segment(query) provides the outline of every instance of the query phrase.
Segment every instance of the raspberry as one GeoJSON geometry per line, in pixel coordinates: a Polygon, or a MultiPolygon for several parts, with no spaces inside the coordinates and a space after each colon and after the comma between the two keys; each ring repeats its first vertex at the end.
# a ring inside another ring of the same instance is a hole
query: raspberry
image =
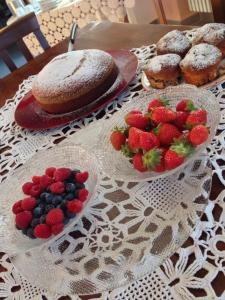
{"type": "Polygon", "coordinates": [[[73,201],[69,201],[67,204],[67,209],[70,211],[68,212],[75,213],[79,213],[82,209],[83,205],[82,201],[78,200],[71,200],[73,201]]]}
{"type": "Polygon", "coordinates": [[[56,171],[54,173],[54,179],[57,181],[63,181],[67,179],[68,179],[71,174],[71,170],[68,168],[58,168],[60,169],[56,169],[56,171]]]}
{"type": "Polygon", "coordinates": [[[26,198],[22,200],[22,204],[21,205],[23,210],[32,211],[36,205],[37,203],[36,199],[31,197],[27,198],[26,198]]]}
{"type": "Polygon", "coordinates": [[[50,185],[50,188],[51,192],[61,194],[59,193],[64,193],[65,189],[65,186],[63,182],[59,181],[59,182],[54,183],[50,185]]]}
{"type": "Polygon", "coordinates": [[[51,230],[52,234],[57,235],[62,232],[64,228],[64,224],[62,223],[54,225],[51,227],[51,230]]]}
{"type": "Polygon", "coordinates": [[[27,228],[29,225],[32,219],[32,213],[29,211],[25,211],[18,213],[16,216],[16,224],[18,228],[23,229],[27,228]]]}
{"type": "Polygon", "coordinates": [[[78,192],[78,196],[79,200],[83,202],[87,199],[88,193],[89,193],[87,189],[83,188],[84,189],[80,189],[78,192]]]}
{"type": "Polygon", "coordinates": [[[29,182],[27,182],[23,184],[22,189],[23,193],[27,195],[30,195],[30,191],[34,184],[35,183],[29,182]]]}
{"type": "Polygon", "coordinates": [[[22,206],[21,208],[22,200],[15,202],[13,206],[12,207],[12,212],[15,214],[17,214],[23,211],[22,206]]]}
{"type": "Polygon", "coordinates": [[[40,181],[40,185],[42,189],[46,189],[53,181],[53,180],[50,176],[46,175],[42,175],[44,176],[41,176],[40,181]]]}
{"type": "Polygon", "coordinates": [[[50,167],[45,170],[45,174],[49,176],[49,177],[53,177],[54,175],[54,171],[55,173],[56,168],[52,167],[50,167]]]}
{"type": "Polygon", "coordinates": [[[59,208],[55,208],[53,209],[49,212],[48,213],[46,217],[46,224],[51,225],[53,225],[58,224],[63,222],[64,216],[63,211],[59,208]]]}
{"type": "Polygon", "coordinates": [[[34,236],[38,238],[46,239],[50,237],[51,235],[51,231],[49,226],[45,224],[40,224],[36,226],[34,230],[34,236]]]}
{"type": "Polygon", "coordinates": [[[89,177],[89,173],[87,171],[85,172],[80,172],[75,174],[75,180],[80,183],[84,183],[88,178],[89,177]]]}
{"type": "Polygon", "coordinates": [[[35,185],[32,186],[30,190],[30,194],[32,197],[36,197],[40,195],[41,191],[41,189],[40,185],[35,184],[35,185]]]}
{"type": "Polygon", "coordinates": [[[40,182],[41,176],[33,176],[32,178],[32,182],[35,184],[40,184],[40,182]]]}

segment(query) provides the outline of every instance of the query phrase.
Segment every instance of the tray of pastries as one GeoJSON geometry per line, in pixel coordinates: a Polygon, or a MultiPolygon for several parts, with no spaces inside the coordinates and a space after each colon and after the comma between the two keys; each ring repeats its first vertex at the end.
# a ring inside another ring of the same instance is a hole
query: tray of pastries
{"type": "Polygon", "coordinates": [[[142,82],[143,85],[147,90],[151,88],[162,89],[168,86],[175,85],[185,82],[197,86],[201,86],[207,84],[212,81],[221,76],[225,73],[225,64],[224,60],[225,52],[225,24],[219,23],[209,23],[197,29],[196,30],[192,40],[189,39],[184,32],[177,30],[171,31],[162,37],[156,44],[156,56],[150,59],[145,66],[143,71],[142,82]]]}

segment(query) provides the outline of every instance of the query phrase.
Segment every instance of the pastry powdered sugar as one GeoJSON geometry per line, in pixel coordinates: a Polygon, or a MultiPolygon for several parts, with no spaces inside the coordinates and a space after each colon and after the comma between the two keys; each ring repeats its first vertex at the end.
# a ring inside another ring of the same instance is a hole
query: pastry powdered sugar
{"type": "Polygon", "coordinates": [[[203,42],[205,42],[211,44],[216,45],[225,40],[225,24],[221,23],[209,23],[197,29],[193,40],[193,44],[197,44],[203,42]]]}
{"type": "Polygon", "coordinates": [[[181,54],[186,51],[191,47],[191,44],[189,40],[184,34],[184,33],[178,30],[174,30],[169,32],[160,39],[157,44],[157,48],[161,51],[168,51],[168,52],[181,54]]]}
{"type": "Polygon", "coordinates": [[[184,67],[191,67],[197,70],[201,70],[211,66],[218,62],[222,57],[222,55],[219,49],[213,45],[202,43],[203,44],[199,44],[192,47],[181,62],[181,66],[184,67]]]}
{"type": "Polygon", "coordinates": [[[146,68],[154,73],[157,73],[164,69],[173,68],[178,66],[181,59],[181,58],[179,55],[175,54],[163,54],[165,55],[160,55],[155,57],[151,59],[150,60],[146,68]]]}
{"type": "Polygon", "coordinates": [[[33,84],[39,91],[39,95],[46,97],[50,96],[52,97],[60,95],[61,93],[68,92],[73,86],[76,82],[76,89],[75,93],[79,95],[84,87],[88,90],[90,85],[92,85],[102,79],[103,74],[107,74],[107,70],[111,70],[114,62],[111,56],[105,52],[100,50],[90,49],[92,50],[83,50],[73,51],[66,53],[60,55],[56,57],[41,70],[33,84]]]}

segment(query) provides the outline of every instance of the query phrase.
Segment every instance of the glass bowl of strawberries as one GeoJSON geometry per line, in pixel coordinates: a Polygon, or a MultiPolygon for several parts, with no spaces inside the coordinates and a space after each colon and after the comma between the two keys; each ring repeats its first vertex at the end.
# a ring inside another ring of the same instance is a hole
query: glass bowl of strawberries
{"type": "Polygon", "coordinates": [[[97,188],[98,180],[98,165],[97,158],[82,147],[71,144],[66,144],[62,146],[56,146],[51,149],[39,152],[35,155],[21,167],[16,170],[1,186],[0,218],[1,222],[0,231],[0,239],[1,251],[7,252],[10,256],[22,253],[37,246],[46,245],[47,241],[52,242],[62,234],[66,232],[77,223],[84,213],[89,202],[94,195],[97,188]]]}
{"type": "Polygon", "coordinates": [[[124,105],[119,112],[115,114],[107,121],[107,125],[102,129],[99,148],[99,156],[102,168],[107,175],[125,181],[136,182],[152,180],[170,175],[184,167],[192,160],[199,156],[211,141],[215,134],[220,118],[220,110],[218,101],[210,91],[196,88],[195,86],[185,84],[180,86],[170,87],[160,91],[142,92],[138,97],[133,99],[124,105]]]}

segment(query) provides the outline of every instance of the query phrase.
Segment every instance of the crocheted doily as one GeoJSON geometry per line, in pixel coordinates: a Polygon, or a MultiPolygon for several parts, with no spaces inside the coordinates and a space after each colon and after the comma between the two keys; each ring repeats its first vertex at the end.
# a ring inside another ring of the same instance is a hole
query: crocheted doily
{"type": "MultiPolygon", "coordinates": [[[[142,264],[147,272],[140,271],[140,275],[144,276],[140,280],[138,274],[141,269],[140,265],[130,273],[120,274],[118,281],[127,278],[122,283],[128,285],[115,289],[111,292],[104,292],[96,298],[104,300],[115,299],[121,300],[138,299],[167,299],[171,300],[186,299],[196,299],[196,290],[200,299],[221,299],[225,298],[224,287],[218,287],[216,281],[225,279],[224,264],[224,250],[225,238],[224,221],[225,217],[224,210],[224,193],[221,187],[221,193],[214,194],[216,199],[210,199],[202,219],[198,224],[188,241],[160,266],[150,273],[151,266],[142,264]]],[[[40,132],[32,132],[18,127],[14,121],[14,109],[23,96],[31,87],[32,77],[24,81],[14,98],[8,101],[0,111],[0,124],[1,156],[0,167],[1,181],[5,180],[11,172],[26,161],[39,149],[47,149],[77,132],[77,138],[81,132],[80,128],[84,128],[93,121],[93,126],[102,121],[97,121],[104,111],[103,119],[109,118],[112,113],[120,109],[121,105],[138,95],[141,88],[140,81],[142,65],[154,54],[155,46],[147,46],[132,50],[139,58],[139,69],[136,77],[128,89],[115,101],[99,111],[92,114],[86,118],[57,129],[40,132]]],[[[90,208],[87,219],[77,226],[82,226],[82,230],[76,228],[70,238],[88,242],[91,247],[87,250],[98,248],[100,254],[108,246],[115,245],[113,252],[117,251],[124,237],[125,229],[130,231],[132,236],[139,230],[143,231],[147,226],[144,216],[147,187],[142,184],[131,186],[102,177],[101,187],[98,196],[105,197],[106,201],[98,204],[94,201],[90,208]],[[114,203],[118,195],[118,189],[120,193],[120,203],[114,203]],[[130,211],[125,220],[121,218],[126,211],[130,211]],[[93,227],[96,231],[94,240],[91,234],[93,227]],[[94,215],[99,223],[93,223],[94,215]],[[122,224],[119,232],[117,224],[122,224]],[[99,219],[99,216],[104,216],[104,220],[99,219]],[[104,226],[93,226],[104,223],[104,226]],[[112,222],[107,224],[107,218],[112,222]],[[109,219],[114,216],[113,220],[109,219]]],[[[29,283],[10,262],[7,255],[3,254],[0,260],[1,268],[0,296],[9,299],[46,299],[58,299],[61,295],[42,290],[29,283]]],[[[224,122],[225,94],[223,90],[224,85],[222,81],[210,89],[219,99],[221,107],[221,118],[218,132],[212,143],[208,148],[215,180],[220,181],[222,187],[225,182],[223,177],[224,137],[224,122]]],[[[125,251],[123,256],[118,256],[118,262],[125,267],[125,271],[129,270],[129,258],[126,262],[123,257],[129,257],[129,251],[125,251]]],[[[14,263],[19,268],[28,261],[25,254],[14,258],[14,263]]],[[[169,213],[170,203],[165,202],[161,207],[161,216],[169,213]]],[[[166,253],[163,259],[174,252],[175,248],[170,249],[160,246],[166,253]]],[[[196,180],[203,183],[205,174],[191,179],[192,185],[196,180]]],[[[206,196],[198,199],[201,210],[205,204],[206,196]]],[[[53,261],[55,256],[49,256],[46,250],[42,258],[53,261]]],[[[96,270],[92,268],[93,264],[86,264],[87,270],[90,274],[96,270]]],[[[195,226],[191,222],[187,226],[186,235],[195,226]]],[[[163,236],[170,237],[171,233],[167,226],[163,236]]],[[[93,287],[87,285],[86,292],[88,294],[94,291],[93,287]]],[[[134,242],[133,247],[134,252],[140,255],[140,251],[134,242]]],[[[66,253],[75,250],[62,244],[66,253]]],[[[154,234],[155,227],[151,225],[148,229],[150,233],[154,234]]],[[[98,256],[100,267],[102,266],[102,255],[98,256]]],[[[69,260],[64,262],[69,273],[69,260]]],[[[74,291],[79,292],[79,285],[73,287],[74,291]]],[[[49,248],[55,251],[59,243],[49,248]]],[[[72,295],[70,299],[80,299],[77,295],[72,295]]],[[[189,178],[190,168],[189,170],[184,177],[189,178]]],[[[201,169],[203,158],[198,165],[201,169]]],[[[159,207],[153,207],[153,212],[155,212],[159,207]]],[[[170,187],[171,183],[167,182],[165,186],[170,187]]],[[[177,234],[182,239],[187,237],[177,234]]],[[[154,181],[151,187],[155,190],[154,181]]],[[[97,258],[92,251],[93,259],[97,258]]],[[[40,276],[46,277],[43,271],[40,276]]],[[[161,262],[157,261],[153,268],[161,262]]],[[[135,261],[141,261],[139,256],[135,261]]],[[[207,179],[205,186],[210,183],[207,179]]],[[[42,257],[38,256],[41,264],[42,257]]],[[[152,214],[151,210],[145,214],[152,214]]],[[[37,257],[34,252],[31,256],[37,257]]],[[[80,263],[74,262],[73,266],[80,263]]],[[[164,226],[162,219],[162,224],[155,224],[164,226]]],[[[145,243],[145,240],[137,242],[145,243]]],[[[104,274],[99,280],[108,274],[104,274]]],[[[180,193],[183,190],[178,188],[180,193]]],[[[69,254],[63,257],[68,258],[69,254]]],[[[150,204],[154,206],[154,201],[150,204]]],[[[84,293],[83,289],[80,293],[84,293]]]]}

